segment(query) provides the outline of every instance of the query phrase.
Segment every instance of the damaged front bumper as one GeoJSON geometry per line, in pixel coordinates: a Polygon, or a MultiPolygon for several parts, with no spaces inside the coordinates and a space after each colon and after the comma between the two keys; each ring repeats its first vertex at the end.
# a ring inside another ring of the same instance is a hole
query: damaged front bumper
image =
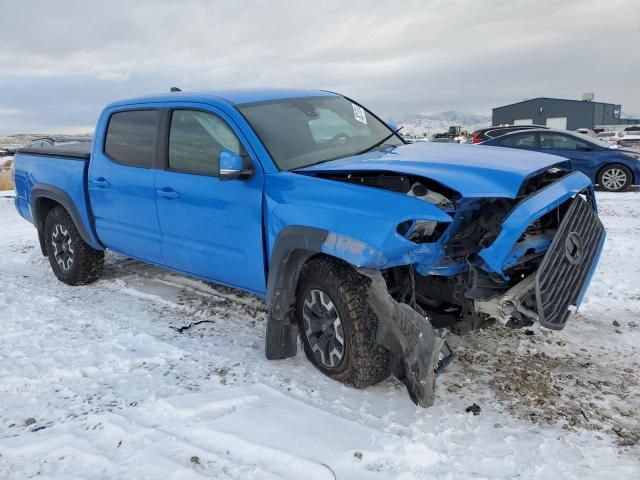
{"type": "MultiPolygon", "coordinates": [[[[603,226],[595,211],[591,184],[583,174],[571,174],[521,202],[504,221],[502,230],[493,244],[482,251],[476,264],[471,267],[471,277],[503,276],[506,283],[509,279],[503,270],[518,240],[531,223],[565,202],[566,211],[536,271],[527,276],[507,290],[497,293],[489,288],[474,290],[488,292],[487,296],[466,297],[473,301],[477,315],[496,319],[508,326],[522,326],[537,322],[549,329],[562,329],[570,317],[577,309],[595,270],[602,251],[606,234],[603,226]]],[[[413,401],[420,406],[433,405],[435,378],[444,345],[444,329],[435,329],[420,307],[414,308],[407,304],[398,302],[389,294],[384,277],[379,270],[359,269],[372,280],[368,299],[378,318],[377,342],[391,352],[402,366],[397,377],[404,382],[413,401]]]]}
{"type": "MultiPolygon", "coordinates": [[[[589,178],[580,172],[574,172],[551,184],[522,201],[512,210],[502,224],[499,234],[491,244],[480,251],[478,255],[483,262],[481,268],[488,272],[494,272],[506,278],[505,270],[516,256],[515,251],[518,240],[532,223],[568,200],[582,192],[588,191],[593,192],[592,184],[589,178]]],[[[592,207],[595,211],[595,204],[593,195],[591,196],[592,207]]]]}
{"type": "Polygon", "coordinates": [[[476,300],[476,309],[507,324],[515,319],[537,321],[544,327],[558,330],[563,328],[570,317],[578,308],[595,270],[602,251],[606,235],[604,227],[592,207],[580,196],[575,196],[554,238],[537,271],[520,282],[503,294],[487,300],[476,300]]]}

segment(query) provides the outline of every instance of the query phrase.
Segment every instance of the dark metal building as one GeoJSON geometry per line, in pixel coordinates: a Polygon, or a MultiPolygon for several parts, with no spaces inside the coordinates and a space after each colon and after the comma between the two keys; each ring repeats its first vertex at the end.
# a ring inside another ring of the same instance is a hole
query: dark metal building
{"type": "Polygon", "coordinates": [[[615,125],[631,123],[638,123],[639,120],[621,119],[621,105],[583,100],[574,100],[539,97],[499,107],[493,109],[493,125],[508,124],[514,125],[525,124],[545,125],[554,128],[573,130],[580,128],[593,128],[598,125],[615,125]]]}

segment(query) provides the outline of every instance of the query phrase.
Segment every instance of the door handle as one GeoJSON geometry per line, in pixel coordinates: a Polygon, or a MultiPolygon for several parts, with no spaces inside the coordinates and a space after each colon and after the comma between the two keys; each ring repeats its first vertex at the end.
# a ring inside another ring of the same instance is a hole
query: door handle
{"type": "Polygon", "coordinates": [[[103,177],[99,177],[92,180],[93,184],[100,188],[106,188],[110,186],[110,182],[103,177]]]}
{"type": "Polygon", "coordinates": [[[161,197],[168,199],[176,199],[180,197],[180,193],[176,191],[169,187],[165,187],[157,190],[157,194],[161,197]]]}

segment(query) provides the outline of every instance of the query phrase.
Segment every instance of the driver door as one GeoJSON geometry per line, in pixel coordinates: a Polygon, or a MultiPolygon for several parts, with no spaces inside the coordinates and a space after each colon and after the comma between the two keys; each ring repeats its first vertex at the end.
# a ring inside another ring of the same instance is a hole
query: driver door
{"type": "Polygon", "coordinates": [[[162,156],[164,160],[164,169],[157,172],[155,183],[158,214],[162,235],[162,250],[166,265],[174,269],[220,283],[261,294],[265,292],[265,267],[263,255],[262,203],[263,175],[254,160],[255,173],[248,179],[220,180],[219,175],[219,155],[224,148],[240,155],[249,155],[234,124],[215,108],[197,109],[181,107],[167,111],[164,120],[166,140],[162,142],[162,156]]]}

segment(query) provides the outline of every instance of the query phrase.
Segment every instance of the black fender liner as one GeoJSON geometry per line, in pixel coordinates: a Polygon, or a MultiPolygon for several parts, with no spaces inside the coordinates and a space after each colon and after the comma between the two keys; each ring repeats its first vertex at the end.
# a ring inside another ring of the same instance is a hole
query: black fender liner
{"type": "Polygon", "coordinates": [[[40,211],[40,199],[49,199],[55,201],[65,208],[71,217],[83,241],[90,245],[95,245],[90,236],[74,202],[66,192],[58,187],[47,184],[35,184],[31,191],[31,205],[34,224],[38,230],[40,243],[44,255],[46,252],[44,244],[43,229],[46,218],[41,218],[42,215],[40,211]]]}
{"type": "Polygon", "coordinates": [[[298,331],[295,313],[296,290],[301,268],[309,258],[321,252],[321,247],[328,234],[326,230],[302,226],[287,226],[278,235],[272,252],[267,285],[267,301],[268,315],[265,339],[265,351],[267,359],[274,360],[295,356],[297,352],[297,339],[298,331]]]}
{"type": "Polygon", "coordinates": [[[360,273],[370,278],[371,282],[368,294],[368,302],[378,318],[378,324],[376,336],[377,343],[389,350],[400,363],[401,368],[394,373],[405,385],[412,401],[423,408],[433,405],[435,398],[435,387],[436,369],[439,365],[440,353],[445,342],[442,332],[433,328],[428,319],[406,304],[397,302],[388,292],[386,281],[379,270],[357,269],[360,273]]]}

